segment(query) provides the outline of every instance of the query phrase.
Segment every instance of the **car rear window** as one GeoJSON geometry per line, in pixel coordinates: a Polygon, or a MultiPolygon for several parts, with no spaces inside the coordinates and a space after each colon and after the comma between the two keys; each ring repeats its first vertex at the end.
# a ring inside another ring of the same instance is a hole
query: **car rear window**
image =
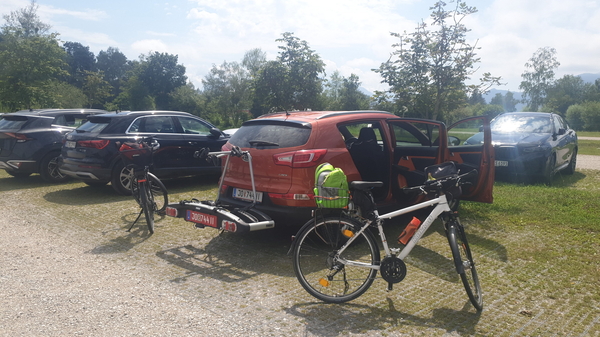
{"type": "Polygon", "coordinates": [[[89,121],[83,124],[79,127],[77,129],[78,132],[82,132],[99,133],[106,128],[109,124],[111,120],[110,118],[96,117],[92,117],[89,121]]]}
{"type": "Polygon", "coordinates": [[[27,122],[28,118],[24,116],[3,116],[0,120],[0,130],[18,130],[27,122]]]}
{"type": "Polygon", "coordinates": [[[243,125],[231,138],[229,142],[234,145],[244,148],[252,147],[253,148],[283,148],[300,146],[306,144],[310,136],[312,130],[310,124],[290,123],[280,123],[266,122],[258,123],[254,122],[243,125]]]}

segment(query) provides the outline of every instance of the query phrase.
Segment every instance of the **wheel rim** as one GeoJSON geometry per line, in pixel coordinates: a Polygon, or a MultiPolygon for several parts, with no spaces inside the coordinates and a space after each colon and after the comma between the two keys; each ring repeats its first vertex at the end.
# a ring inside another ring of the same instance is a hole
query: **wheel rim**
{"type": "Polygon", "coordinates": [[[124,167],[121,171],[119,175],[119,181],[122,187],[126,190],[131,190],[132,188],[133,173],[133,169],[131,168],[124,167]]]}
{"type": "Polygon", "coordinates": [[[53,157],[49,162],[47,168],[48,173],[51,178],[55,180],[60,180],[65,178],[65,175],[62,174],[58,168],[58,163],[57,161],[58,157],[53,157]]]}

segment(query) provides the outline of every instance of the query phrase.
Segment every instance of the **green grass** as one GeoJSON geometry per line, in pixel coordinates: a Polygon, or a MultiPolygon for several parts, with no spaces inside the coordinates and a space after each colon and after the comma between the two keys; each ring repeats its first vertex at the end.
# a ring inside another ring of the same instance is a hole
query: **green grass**
{"type": "Polygon", "coordinates": [[[588,155],[599,155],[600,157],[600,141],[590,140],[583,140],[579,139],[578,141],[579,153],[578,151],[579,154],[588,155]]]}
{"type": "Polygon", "coordinates": [[[578,136],[583,137],[600,137],[600,131],[590,132],[578,131],[577,134],[578,136]]]}

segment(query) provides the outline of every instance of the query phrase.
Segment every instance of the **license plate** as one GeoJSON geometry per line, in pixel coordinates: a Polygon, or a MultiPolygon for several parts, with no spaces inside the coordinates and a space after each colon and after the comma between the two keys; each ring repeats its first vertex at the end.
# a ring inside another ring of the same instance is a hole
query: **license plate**
{"type": "Polygon", "coordinates": [[[76,141],[66,141],[64,145],[67,148],[75,148],[76,146],[76,141]]]}
{"type": "Polygon", "coordinates": [[[208,226],[212,227],[217,228],[217,216],[203,213],[191,210],[187,210],[186,213],[185,220],[188,221],[202,224],[208,226]]]}
{"type": "MultiPolygon", "coordinates": [[[[233,188],[233,196],[234,198],[252,202],[253,200],[254,202],[253,196],[253,192],[250,190],[241,189],[237,188],[233,188]]],[[[262,202],[263,193],[261,192],[256,192],[256,202],[260,203],[261,202],[262,202]]]]}
{"type": "Polygon", "coordinates": [[[503,167],[507,167],[508,165],[508,161],[495,160],[495,166],[500,167],[498,166],[503,167]]]}

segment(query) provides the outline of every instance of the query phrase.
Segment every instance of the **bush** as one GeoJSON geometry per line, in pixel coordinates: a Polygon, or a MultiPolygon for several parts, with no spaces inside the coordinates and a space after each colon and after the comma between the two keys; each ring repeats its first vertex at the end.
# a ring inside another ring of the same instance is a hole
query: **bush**
{"type": "Polygon", "coordinates": [[[567,115],[566,117],[568,122],[575,130],[594,131],[600,131],[600,102],[586,102],[584,103],[570,106],[567,111],[567,115]]]}

